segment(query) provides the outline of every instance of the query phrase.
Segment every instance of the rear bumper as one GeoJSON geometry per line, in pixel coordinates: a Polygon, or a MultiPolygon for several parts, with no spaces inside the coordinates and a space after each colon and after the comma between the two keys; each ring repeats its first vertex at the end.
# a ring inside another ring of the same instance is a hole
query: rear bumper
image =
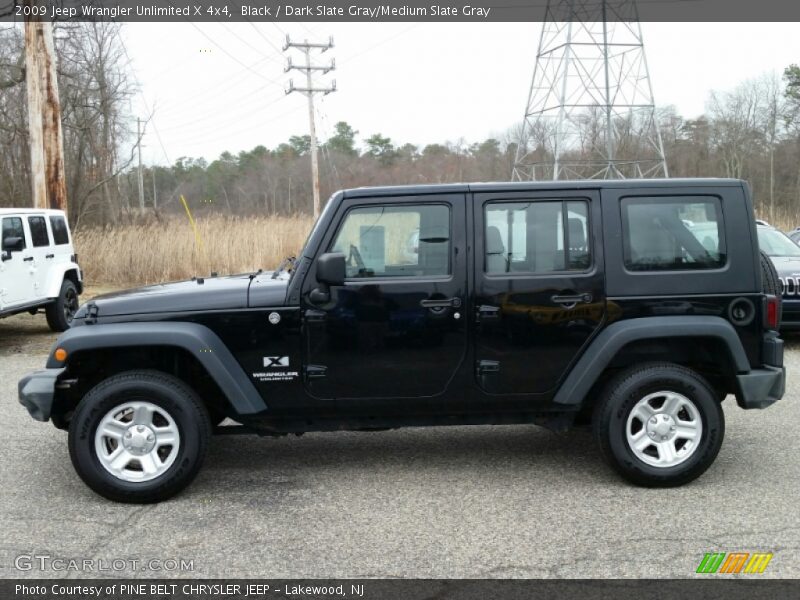
{"type": "Polygon", "coordinates": [[[785,390],[785,367],[765,366],[759,369],[753,369],[749,373],[737,375],[737,391],[736,396],[738,405],[745,409],[763,409],[773,404],[782,398],[785,390]]]}
{"type": "Polygon", "coordinates": [[[63,373],[64,368],[55,368],[36,371],[27,375],[20,380],[18,386],[19,402],[26,408],[33,419],[40,421],[48,421],[51,416],[57,378],[63,373]]]}

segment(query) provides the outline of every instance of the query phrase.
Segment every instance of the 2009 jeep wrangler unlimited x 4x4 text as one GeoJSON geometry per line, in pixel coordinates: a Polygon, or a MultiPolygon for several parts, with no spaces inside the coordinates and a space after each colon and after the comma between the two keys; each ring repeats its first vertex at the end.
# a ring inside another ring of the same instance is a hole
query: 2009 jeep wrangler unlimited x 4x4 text
{"type": "Polygon", "coordinates": [[[765,408],[782,397],[784,389],[783,344],[777,333],[780,317],[779,282],[770,261],[760,254],[748,187],[737,180],[633,180],[376,188],[341,191],[332,197],[291,269],[159,285],[97,298],[78,309],[72,328],[56,340],[45,369],[26,376],[19,384],[20,401],[36,419],[69,429],[69,452],[77,472],[93,490],[116,501],[147,502],[167,498],[186,486],[200,469],[212,433],[244,429],[268,435],[334,430],[367,430],[424,425],[534,423],[560,430],[590,422],[604,458],[626,479],[647,486],[677,486],[700,476],[714,461],[724,438],[723,398],[732,393],[741,408],[765,408]],[[220,425],[228,416],[240,425],[220,425]]]}

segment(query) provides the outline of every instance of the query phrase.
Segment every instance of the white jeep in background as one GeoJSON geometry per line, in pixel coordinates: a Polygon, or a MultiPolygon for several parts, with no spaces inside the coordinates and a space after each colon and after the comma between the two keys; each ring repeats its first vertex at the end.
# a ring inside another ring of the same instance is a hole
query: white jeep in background
{"type": "Polygon", "coordinates": [[[2,245],[0,249],[0,318],[23,312],[34,314],[41,308],[45,309],[48,324],[53,331],[63,331],[68,328],[79,305],[79,296],[83,291],[82,276],[73,247],[71,235],[64,211],[44,209],[20,209],[0,208],[0,220],[2,236],[2,245]]]}

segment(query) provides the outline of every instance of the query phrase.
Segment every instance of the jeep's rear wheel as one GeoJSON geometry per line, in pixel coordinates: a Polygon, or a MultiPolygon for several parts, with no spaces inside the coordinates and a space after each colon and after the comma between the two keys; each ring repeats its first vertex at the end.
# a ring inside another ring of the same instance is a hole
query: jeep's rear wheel
{"type": "Polygon", "coordinates": [[[114,376],[95,386],[81,401],[70,424],[69,437],[70,456],[78,474],[88,486],[100,495],[115,501],[146,503],[167,499],[185,488],[197,474],[205,456],[211,431],[208,413],[196,393],[179,379],[156,371],[131,371],[114,376]]]}
{"type": "Polygon", "coordinates": [[[47,322],[52,331],[61,332],[66,330],[70,327],[72,320],[79,307],[79,297],[77,289],[74,283],[68,279],[64,279],[58,297],[45,307],[47,322]]]}
{"type": "Polygon", "coordinates": [[[682,485],[696,478],[709,468],[719,451],[724,435],[724,414],[710,384],[696,372],[681,366],[669,363],[652,363],[631,368],[621,373],[610,381],[603,392],[595,412],[593,425],[595,437],[605,458],[622,476],[636,484],[651,487],[666,487],[682,485]]]}

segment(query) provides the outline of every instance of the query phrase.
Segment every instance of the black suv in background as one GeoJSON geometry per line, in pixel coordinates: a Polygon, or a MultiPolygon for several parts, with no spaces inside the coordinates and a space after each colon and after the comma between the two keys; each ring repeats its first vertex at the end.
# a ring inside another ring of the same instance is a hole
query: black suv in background
{"type": "Polygon", "coordinates": [[[712,464],[722,444],[725,426],[721,402],[731,394],[742,409],[765,408],[782,397],[784,389],[783,344],[778,335],[780,313],[779,282],[769,259],[761,255],[748,187],[739,180],[588,181],[366,188],[337,192],[329,201],[299,257],[270,272],[196,279],[98,297],[79,309],[71,329],[56,341],[44,370],[30,374],[19,383],[20,400],[34,418],[69,429],[69,452],[78,473],[94,491],[118,501],[147,502],[167,498],[189,484],[200,467],[212,432],[254,431],[262,435],[458,424],[534,423],[558,430],[590,423],[603,456],[624,478],[644,486],[675,486],[695,479],[712,464]]]}
{"type": "Polygon", "coordinates": [[[758,224],[757,229],[760,249],[770,257],[778,273],[782,298],[782,308],[781,331],[795,331],[800,330],[800,246],[788,236],[777,229],[766,224],[758,224]]]}

